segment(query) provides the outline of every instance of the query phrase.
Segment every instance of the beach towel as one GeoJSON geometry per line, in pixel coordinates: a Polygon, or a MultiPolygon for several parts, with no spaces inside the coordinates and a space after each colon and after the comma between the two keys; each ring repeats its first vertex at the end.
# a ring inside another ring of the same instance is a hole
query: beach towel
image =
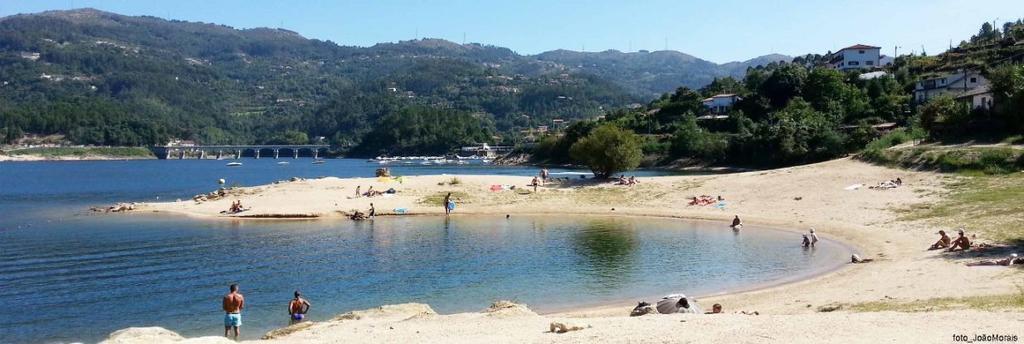
{"type": "Polygon", "coordinates": [[[863,184],[854,184],[844,188],[844,190],[850,191],[859,189],[860,188],[864,186],[863,184]]]}
{"type": "Polygon", "coordinates": [[[504,190],[503,189],[502,185],[496,184],[490,186],[490,190],[494,192],[500,191],[504,190]]]}
{"type": "Polygon", "coordinates": [[[397,214],[406,214],[407,210],[406,208],[394,208],[394,212],[397,214]]]}
{"type": "Polygon", "coordinates": [[[714,207],[719,209],[721,210],[725,210],[726,202],[724,201],[719,201],[714,207]]]}

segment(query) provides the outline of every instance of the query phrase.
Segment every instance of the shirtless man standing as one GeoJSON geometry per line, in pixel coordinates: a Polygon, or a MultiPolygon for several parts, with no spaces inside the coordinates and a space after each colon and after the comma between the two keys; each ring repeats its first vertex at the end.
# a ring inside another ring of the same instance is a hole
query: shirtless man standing
{"type": "Polygon", "coordinates": [[[311,304],[305,299],[301,297],[301,293],[298,291],[294,291],[294,299],[290,301],[289,306],[290,324],[294,324],[303,321],[306,314],[311,306],[311,304]]]}
{"type": "Polygon", "coordinates": [[[226,314],[224,318],[225,333],[225,337],[229,337],[229,330],[233,329],[234,339],[238,339],[240,332],[239,328],[242,324],[240,311],[244,308],[244,298],[242,294],[238,292],[238,284],[231,284],[229,288],[230,292],[223,297],[222,307],[226,314]]]}

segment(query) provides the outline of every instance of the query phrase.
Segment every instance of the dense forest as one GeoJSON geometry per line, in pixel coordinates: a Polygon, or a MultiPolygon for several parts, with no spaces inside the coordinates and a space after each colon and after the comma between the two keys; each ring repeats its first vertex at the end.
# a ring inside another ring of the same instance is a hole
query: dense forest
{"type": "Polygon", "coordinates": [[[600,120],[576,122],[560,136],[553,135],[542,139],[532,152],[538,162],[569,163],[580,160],[572,157],[571,148],[597,127],[611,125],[633,131],[642,139],[642,153],[655,163],[666,164],[681,160],[694,164],[725,164],[762,167],[781,166],[826,160],[882,144],[895,144],[908,139],[959,140],[980,138],[990,140],[1024,134],[1024,67],[1020,63],[1024,55],[1024,27],[1020,21],[1006,23],[1001,31],[984,23],[977,36],[938,56],[905,55],[898,57],[882,76],[862,77],[863,71],[840,72],[827,66],[827,55],[806,55],[791,60],[748,69],[742,78],[719,78],[699,89],[681,87],[639,108],[615,110],[600,120]],[[950,96],[940,96],[923,103],[914,101],[912,95],[918,81],[931,76],[965,70],[977,70],[990,79],[995,104],[991,109],[975,108],[950,96]],[[702,103],[703,98],[722,93],[732,93],[741,97],[726,113],[716,117],[702,103]],[[893,123],[898,127],[883,138],[876,124],[893,123]]]}
{"type": "MultiPolygon", "coordinates": [[[[518,143],[520,130],[550,124],[553,119],[573,120],[599,117],[608,110],[649,99],[650,85],[630,84],[623,78],[605,78],[580,67],[596,64],[574,58],[570,67],[554,57],[521,56],[506,48],[429,39],[380,44],[370,47],[348,47],[303,37],[289,30],[261,28],[240,30],[220,25],[120,15],[89,9],[0,17],[0,139],[10,143],[26,134],[63,135],[69,143],[130,146],[166,143],[170,138],[189,139],[208,144],[288,142],[325,140],[346,151],[374,154],[405,145],[399,142],[382,143],[378,137],[361,147],[365,137],[394,115],[421,112],[426,107],[455,117],[470,114],[486,123],[469,136],[493,142],[518,143]]],[[[668,59],[659,64],[648,61],[640,68],[657,76],[659,67],[676,73],[659,82],[676,84],[695,83],[679,70],[694,70],[694,75],[723,76],[743,64],[719,65],[693,59],[668,59]]],[[[605,55],[588,53],[587,58],[599,62],[605,55]]],[[[423,127],[400,129],[405,132],[423,132],[423,127]]],[[[390,125],[412,126],[416,122],[400,121],[390,125]]],[[[429,133],[450,138],[456,132],[429,133]]]]}

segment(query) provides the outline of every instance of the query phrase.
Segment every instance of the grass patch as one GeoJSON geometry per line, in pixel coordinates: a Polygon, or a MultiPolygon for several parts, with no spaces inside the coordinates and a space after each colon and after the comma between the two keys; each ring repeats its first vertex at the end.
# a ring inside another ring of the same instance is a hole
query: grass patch
{"type": "MultiPolygon", "coordinates": [[[[442,206],[444,205],[444,200],[448,192],[437,192],[437,193],[423,197],[418,202],[423,205],[442,206]]],[[[464,203],[468,200],[470,196],[468,193],[459,191],[453,191],[451,197],[458,202],[460,201],[464,203]]]]}
{"type": "Polygon", "coordinates": [[[950,297],[929,299],[906,302],[890,301],[876,301],[853,304],[843,308],[856,312],[881,312],[885,311],[904,312],[924,312],[963,309],[974,309],[990,311],[997,310],[1011,310],[1024,309],[1024,288],[1019,288],[1019,292],[1012,294],[977,296],[973,296],[957,298],[950,297]]]}
{"type": "Polygon", "coordinates": [[[1024,172],[1004,175],[968,174],[948,179],[946,186],[952,192],[937,203],[917,205],[900,209],[900,219],[909,221],[924,220],[946,228],[951,228],[963,225],[970,231],[980,232],[997,241],[1006,243],[1017,244],[1024,242],[1024,182],[1024,172]]]}
{"type": "Polygon", "coordinates": [[[142,147],[41,147],[37,148],[29,148],[6,151],[6,154],[14,156],[17,155],[34,155],[48,158],[63,157],[80,157],[99,156],[123,158],[153,158],[155,157],[149,149],[142,147]]]}
{"type": "Polygon", "coordinates": [[[888,166],[913,169],[936,170],[944,172],[957,172],[961,173],[995,175],[1013,173],[1024,169],[1024,150],[1007,147],[963,147],[951,148],[919,147],[900,149],[892,149],[880,148],[885,145],[872,146],[873,142],[869,147],[860,153],[857,158],[865,161],[888,166]]]}

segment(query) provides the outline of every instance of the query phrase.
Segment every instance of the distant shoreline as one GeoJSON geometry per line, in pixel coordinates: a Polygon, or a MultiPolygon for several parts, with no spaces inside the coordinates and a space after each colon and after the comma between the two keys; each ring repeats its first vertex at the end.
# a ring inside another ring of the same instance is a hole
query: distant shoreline
{"type": "Polygon", "coordinates": [[[72,161],[95,160],[132,160],[157,159],[147,147],[33,147],[31,148],[21,148],[0,150],[0,161],[72,161]]]}

